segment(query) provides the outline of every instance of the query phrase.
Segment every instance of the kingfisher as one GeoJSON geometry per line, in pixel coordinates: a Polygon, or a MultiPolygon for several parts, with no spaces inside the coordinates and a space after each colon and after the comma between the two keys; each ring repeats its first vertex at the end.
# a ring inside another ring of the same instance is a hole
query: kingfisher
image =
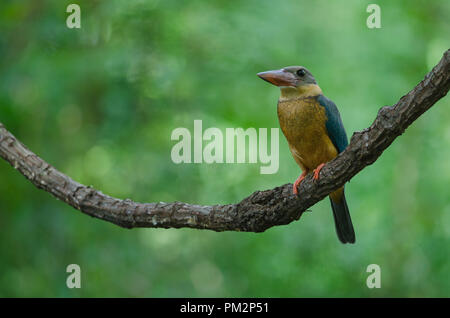
{"type": "MultiPolygon", "coordinates": [[[[339,111],[335,103],[323,95],[323,93],[316,80],[309,70],[302,66],[289,66],[281,69],[263,72],[256,74],[262,79],[280,88],[281,94],[278,100],[277,111],[280,127],[288,143],[293,158],[300,167],[302,172],[293,185],[293,193],[298,196],[298,187],[308,173],[313,172],[313,179],[318,181],[320,172],[325,163],[333,159],[347,147],[348,140],[339,111]]],[[[342,187],[333,192],[329,196],[333,213],[337,235],[341,243],[355,243],[355,234],[344,192],[344,185],[342,187]]]]}

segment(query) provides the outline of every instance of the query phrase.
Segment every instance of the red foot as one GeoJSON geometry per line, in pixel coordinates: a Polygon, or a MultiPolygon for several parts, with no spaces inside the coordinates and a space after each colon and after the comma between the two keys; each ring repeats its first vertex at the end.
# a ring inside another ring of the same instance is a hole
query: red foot
{"type": "Polygon", "coordinates": [[[325,164],[326,163],[323,163],[319,165],[314,171],[314,180],[318,180],[319,178],[319,174],[321,170],[325,164]]]}
{"type": "Polygon", "coordinates": [[[307,174],[305,170],[297,179],[294,183],[293,188],[293,192],[296,196],[298,193],[298,192],[297,188],[301,182],[302,182],[306,175],[307,174]]]}

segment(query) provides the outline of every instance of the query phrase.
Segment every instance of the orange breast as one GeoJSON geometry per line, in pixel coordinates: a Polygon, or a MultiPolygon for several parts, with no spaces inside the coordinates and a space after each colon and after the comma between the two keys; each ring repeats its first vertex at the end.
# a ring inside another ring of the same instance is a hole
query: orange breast
{"type": "Polygon", "coordinates": [[[307,97],[305,98],[279,101],[277,110],[280,126],[289,144],[290,149],[294,158],[303,170],[313,170],[320,164],[331,160],[337,156],[337,151],[329,137],[325,126],[326,116],[324,107],[319,104],[314,97],[307,97]]]}

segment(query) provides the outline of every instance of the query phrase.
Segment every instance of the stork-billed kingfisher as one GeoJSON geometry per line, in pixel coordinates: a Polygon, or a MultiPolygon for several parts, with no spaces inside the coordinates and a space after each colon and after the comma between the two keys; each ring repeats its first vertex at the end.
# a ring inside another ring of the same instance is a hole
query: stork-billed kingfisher
{"type": "MultiPolygon", "coordinates": [[[[311,72],[302,66],[291,66],[276,70],[264,72],[256,74],[262,79],[280,88],[281,92],[278,102],[277,109],[278,117],[281,129],[288,142],[290,150],[296,162],[303,171],[293,185],[294,194],[298,194],[297,187],[309,172],[313,171],[315,180],[319,179],[319,173],[324,164],[334,158],[348,146],[348,139],[338,110],[335,104],[323,94],[311,72]]],[[[355,243],[355,235],[344,192],[344,186],[329,194],[338,238],[343,243],[355,243]]]]}

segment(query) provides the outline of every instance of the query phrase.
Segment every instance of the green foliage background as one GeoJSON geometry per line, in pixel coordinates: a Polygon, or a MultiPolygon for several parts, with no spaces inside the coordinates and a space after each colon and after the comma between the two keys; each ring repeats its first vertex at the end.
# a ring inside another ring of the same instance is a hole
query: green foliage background
{"type": "MultiPolygon", "coordinates": [[[[366,27],[368,1],[238,1],[214,0],[8,1],[0,1],[0,121],[34,152],[79,182],[93,186],[110,195],[145,202],[177,200],[200,204],[233,203],[254,192],[294,181],[300,172],[293,160],[284,139],[280,134],[280,170],[274,175],[260,175],[259,164],[175,165],[170,158],[172,130],[177,127],[193,128],[193,119],[203,119],[203,127],[277,127],[276,106],[279,91],[256,77],[256,72],[298,64],[309,67],[327,96],[337,103],[349,135],[370,125],[382,105],[391,105],[416,85],[440,58],[449,45],[450,1],[377,1],[382,11],[382,28],[371,30],[366,27]],[[82,6],[82,28],[78,30],[66,28],[66,6],[74,1],[82,6]]],[[[248,296],[292,297],[313,296],[425,296],[450,297],[449,263],[450,229],[450,125],[449,98],[443,99],[397,139],[378,161],[361,172],[347,185],[347,197],[357,234],[357,245],[344,246],[337,241],[328,200],[319,203],[299,221],[261,233],[221,233],[184,229],[122,229],[114,225],[88,217],[33,186],[7,163],[0,159],[0,296],[117,297],[248,296]],[[82,289],[70,290],[65,285],[67,264],[80,264],[82,272],[82,289]],[[382,288],[375,290],[366,288],[366,267],[374,262],[382,268],[382,288]]]]}

